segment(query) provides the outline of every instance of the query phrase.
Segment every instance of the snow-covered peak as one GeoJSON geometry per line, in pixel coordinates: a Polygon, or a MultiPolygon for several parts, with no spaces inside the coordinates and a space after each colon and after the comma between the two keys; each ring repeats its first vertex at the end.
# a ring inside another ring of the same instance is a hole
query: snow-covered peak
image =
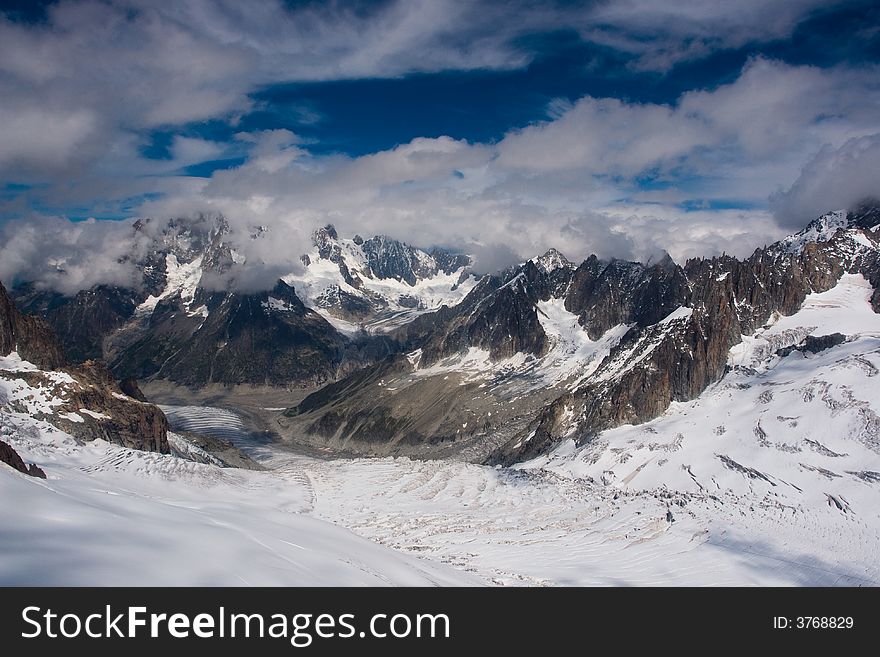
{"type": "Polygon", "coordinates": [[[567,259],[561,252],[554,248],[550,248],[542,255],[532,259],[532,262],[540,269],[548,274],[558,269],[564,268],[569,269],[574,268],[574,264],[567,259]]]}
{"type": "Polygon", "coordinates": [[[348,333],[355,333],[363,329],[387,331],[422,313],[438,309],[441,305],[452,306],[460,302],[474,286],[476,278],[469,273],[471,259],[467,256],[436,249],[426,251],[383,235],[365,239],[356,234],[352,239],[340,237],[334,225],[328,224],[313,233],[314,249],[300,259],[306,270],[285,275],[284,281],[293,287],[305,304],[319,312],[338,329],[348,333]]]}
{"type": "Polygon", "coordinates": [[[836,210],[822,215],[812,221],[802,230],[785,238],[779,243],[784,253],[800,254],[807,244],[828,241],[839,230],[848,228],[847,212],[843,210],[836,210]]]}

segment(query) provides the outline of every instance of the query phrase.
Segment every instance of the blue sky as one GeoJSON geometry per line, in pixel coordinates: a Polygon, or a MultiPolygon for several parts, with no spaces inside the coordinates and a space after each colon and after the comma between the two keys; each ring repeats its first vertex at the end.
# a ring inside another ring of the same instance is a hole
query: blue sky
{"type": "MultiPolygon", "coordinates": [[[[303,246],[315,225],[331,220],[345,231],[384,232],[424,245],[439,244],[469,250],[491,267],[553,245],[579,258],[593,251],[609,256],[644,257],[663,248],[677,258],[752,249],[808,221],[813,215],[880,191],[871,168],[880,156],[880,12],[872,3],[808,0],[723,2],[620,0],[601,2],[501,2],[450,0],[394,2],[306,2],[203,0],[166,4],[141,0],[63,1],[50,3],[0,2],[0,224],[14,227],[24,221],[57,226],[59,221],[215,212],[227,215],[234,226],[269,225],[293,245],[303,246]]],[[[253,257],[271,261],[282,254],[260,253],[253,257]]]]}

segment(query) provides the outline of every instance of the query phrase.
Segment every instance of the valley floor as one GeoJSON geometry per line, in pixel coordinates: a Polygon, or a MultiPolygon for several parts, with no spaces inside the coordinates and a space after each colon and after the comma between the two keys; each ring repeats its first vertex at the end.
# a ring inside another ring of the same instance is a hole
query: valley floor
{"type": "Polygon", "coordinates": [[[28,459],[42,463],[50,478],[44,482],[4,470],[0,475],[3,500],[16,500],[2,509],[0,584],[209,585],[815,585],[875,586],[880,584],[878,517],[842,513],[825,505],[810,509],[767,504],[746,496],[630,490],[540,469],[503,470],[446,461],[416,461],[405,458],[326,460],[294,454],[272,444],[256,442],[236,415],[220,408],[184,407],[168,410],[177,426],[225,434],[268,470],[234,470],[121,448],[101,442],[78,446],[57,432],[31,430],[5,437],[28,459]]]}

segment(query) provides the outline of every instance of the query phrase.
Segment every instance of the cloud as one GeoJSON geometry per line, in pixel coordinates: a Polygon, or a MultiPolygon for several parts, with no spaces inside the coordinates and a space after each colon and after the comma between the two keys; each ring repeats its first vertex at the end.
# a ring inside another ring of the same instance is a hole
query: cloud
{"type": "MultiPolygon", "coordinates": [[[[479,267],[485,271],[531,257],[553,246],[577,261],[589,255],[643,259],[665,249],[676,259],[726,252],[742,255],[781,236],[783,231],[768,211],[761,209],[770,194],[797,183],[775,202],[786,228],[803,226],[831,201],[843,203],[852,193],[826,193],[825,188],[844,190],[869,186],[874,141],[863,141],[880,131],[880,116],[866,100],[877,94],[877,76],[874,68],[822,70],[754,59],[733,82],[709,91],[687,92],[670,106],[585,97],[569,105],[556,104],[555,118],[509,133],[497,143],[472,143],[447,137],[416,139],[388,150],[357,157],[313,154],[296,134],[286,129],[239,134],[237,144],[246,158],[240,166],[216,171],[209,180],[157,175],[152,178],[162,193],[143,202],[136,211],[159,219],[205,212],[229,218],[234,246],[247,258],[248,266],[223,280],[246,290],[272,286],[279,272],[290,271],[309,246],[310,235],[317,226],[333,222],[343,235],[387,234],[420,246],[447,246],[476,254],[479,267]],[[269,227],[269,239],[249,239],[256,225],[269,227]],[[731,200],[754,210],[718,210],[731,200]],[[829,152],[843,173],[830,175],[829,152]],[[819,152],[816,163],[800,171],[819,152]]],[[[215,154],[217,146],[197,140],[176,140],[170,150],[181,161],[215,154]]]]}
{"type": "Polygon", "coordinates": [[[499,162],[507,167],[546,171],[567,170],[578,168],[609,175],[633,175],[645,169],[682,156],[697,146],[715,141],[702,117],[682,113],[670,106],[653,104],[630,104],[618,99],[585,97],[552,121],[527,127],[509,134],[499,145],[499,162]]]}
{"type": "MultiPolygon", "coordinates": [[[[500,70],[525,67],[537,54],[526,35],[574,29],[587,38],[637,56],[644,66],[663,69],[675,62],[720,48],[782,37],[820,4],[817,0],[771,3],[750,0],[744,3],[662,2],[631,0],[583,4],[444,0],[397,1],[369,4],[350,2],[289,4],[278,0],[255,0],[244,5],[234,0],[196,0],[178,3],[157,3],[146,0],[62,0],[47,7],[45,22],[20,23],[0,15],[0,173],[21,178],[43,166],[68,174],[113,153],[126,138],[125,134],[213,119],[230,121],[254,108],[249,94],[273,83],[390,77],[450,70],[500,70]]],[[[320,119],[308,108],[293,108],[306,122],[320,119]]]]}
{"type": "Polygon", "coordinates": [[[508,167],[537,171],[566,171],[574,168],[605,176],[633,176],[654,169],[688,169],[694,173],[739,164],[744,168],[790,156],[800,161],[827,143],[839,144],[853,136],[876,130],[880,124],[880,114],[871,100],[880,94],[880,69],[873,67],[855,70],[797,67],[757,57],[749,62],[735,81],[711,90],[690,91],[682,95],[675,104],[630,103],[614,98],[584,97],[548,121],[511,132],[499,145],[499,162],[508,167]]]}
{"type": "Polygon", "coordinates": [[[74,223],[60,217],[32,217],[27,221],[9,223],[1,227],[0,254],[0,280],[9,285],[18,279],[37,282],[41,286],[69,294],[101,284],[137,287],[140,282],[140,276],[132,262],[124,260],[126,256],[139,254],[146,244],[135,238],[131,221],[117,222],[98,222],[94,220],[74,223]]]}
{"type": "MultiPolygon", "coordinates": [[[[418,139],[366,155],[320,154],[291,129],[243,131],[225,143],[192,137],[181,128],[189,122],[217,120],[236,127],[254,106],[251,95],[265,85],[286,82],[388,77],[448,70],[509,69],[526,66],[537,54],[522,36],[574,29],[586,39],[621,51],[636,68],[659,70],[724,49],[783,38],[820,7],[815,1],[719,3],[625,0],[591,3],[508,3],[423,0],[417,2],[284,4],[279,0],[164,3],[128,0],[61,2],[50,6],[45,23],[23,24],[0,17],[0,180],[28,185],[26,196],[0,195],[0,216],[19,215],[25,220],[4,228],[0,276],[34,277],[65,292],[100,282],[126,283],[133,273],[118,261],[124,254],[123,223],[70,224],[40,216],[40,208],[77,207],[85,214],[132,212],[162,220],[204,212],[229,217],[232,241],[249,263],[218,284],[250,290],[272,285],[279,272],[291,271],[315,227],[332,221],[344,235],[385,233],[417,245],[453,247],[476,254],[480,269],[498,268],[555,246],[574,260],[589,256],[643,258],[665,248],[677,259],[726,251],[741,254],[778,237],[782,229],[764,208],[773,193],[775,215],[785,227],[801,226],[832,201],[844,200],[867,186],[880,120],[880,70],[877,66],[814,68],[755,57],[726,85],[688,91],[667,103],[638,103],[619,98],[589,96],[551,101],[544,121],[514,128],[496,142],[474,143],[445,136],[418,139]],[[203,179],[181,174],[187,166],[227,157],[244,162],[203,179]],[[172,134],[168,160],[144,158],[147,134],[157,129],[172,134]],[[270,238],[250,239],[255,225],[268,225],[270,238]],[[711,210],[732,205],[759,209],[711,210]]],[[[309,121],[321,119],[308,108],[293,108],[309,121]]]]}
{"type": "Polygon", "coordinates": [[[663,72],[682,62],[701,58],[719,50],[740,48],[749,44],[770,42],[788,37],[802,21],[819,10],[828,10],[844,2],[824,0],[789,0],[769,3],[764,0],[739,0],[735,2],[696,0],[620,0],[596,3],[587,11],[579,30],[586,39],[635,55],[634,67],[638,69],[663,72]]]}
{"type": "Polygon", "coordinates": [[[805,166],[797,179],[789,189],[774,196],[771,205],[780,223],[785,226],[798,227],[807,213],[817,214],[836,209],[849,208],[859,201],[869,197],[879,198],[880,192],[880,133],[849,140],[837,149],[827,145],[805,166]]]}

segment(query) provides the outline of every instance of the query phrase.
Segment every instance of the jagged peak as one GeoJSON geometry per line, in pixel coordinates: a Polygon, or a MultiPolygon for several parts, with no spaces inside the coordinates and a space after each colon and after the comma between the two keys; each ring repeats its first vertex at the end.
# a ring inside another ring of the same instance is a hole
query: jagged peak
{"type": "Polygon", "coordinates": [[[336,228],[332,223],[329,223],[313,232],[312,237],[313,241],[317,244],[319,240],[322,241],[328,239],[335,241],[338,240],[338,234],[336,228]]]}
{"type": "Polygon", "coordinates": [[[645,263],[645,267],[658,267],[665,271],[670,271],[676,268],[677,264],[666,250],[662,250],[662,251],[649,257],[645,263]]]}
{"type": "Polygon", "coordinates": [[[880,227],[880,202],[872,199],[866,199],[855,206],[850,210],[841,209],[827,212],[812,220],[805,228],[773,245],[769,249],[769,253],[800,254],[807,244],[826,242],[830,240],[841,230],[871,230],[880,227]]]}
{"type": "Polygon", "coordinates": [[[531,260],[538,268],[549,274],[558,269],[571,269],[575,267],[573,263],[567,259],[565,255],[555,248],[551,247],[543,254],[531,260]]]}
{"type": "Polygon", "coordinates": [[[854,205],[847,214],[847,222],[849,226],[871,230],[877,230],[880,226],[880,199],[874,198],[865,198],[854,205]]]}

